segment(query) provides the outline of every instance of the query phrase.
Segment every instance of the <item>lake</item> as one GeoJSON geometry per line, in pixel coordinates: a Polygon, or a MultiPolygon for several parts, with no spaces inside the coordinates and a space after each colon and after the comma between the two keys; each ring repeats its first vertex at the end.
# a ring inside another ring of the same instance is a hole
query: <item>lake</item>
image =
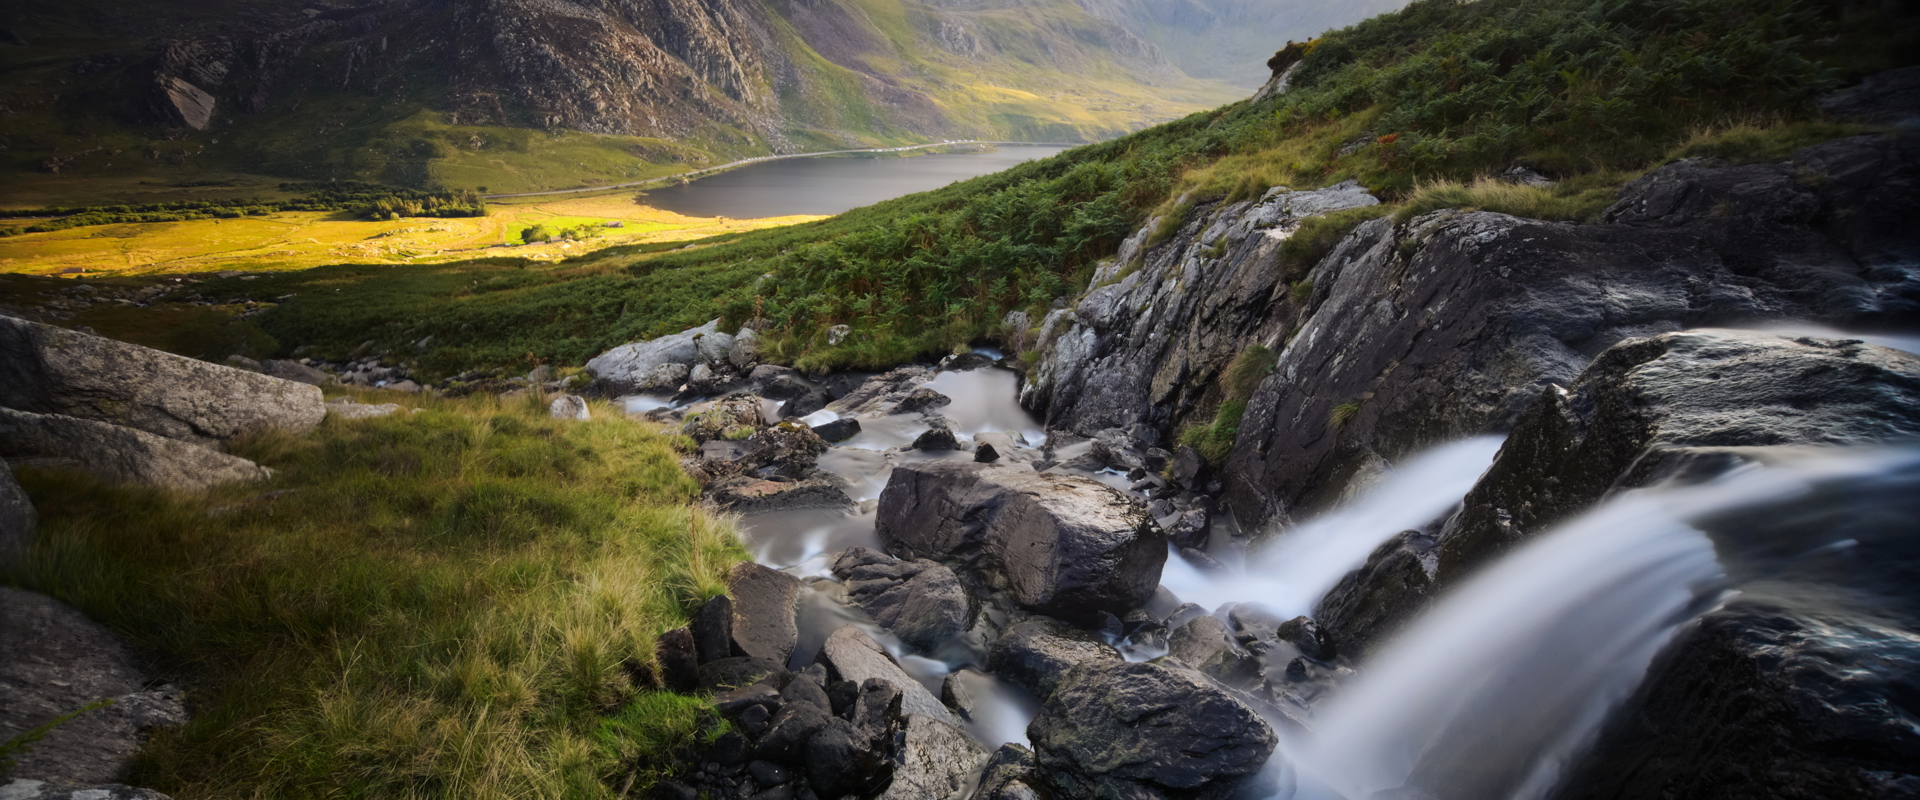
{"type": "Polygon", "coordinates": [[[844,156],[788,159],[752,164],[693,181],[687,184],[646,190],[645,204],[690,216],[743,219],[795,215],[832,215],[897,197],[940,188],[957,181],[997,172],[1030,160],[1048,157],[1070,148],[1064,145],[1001,145],[995,152],[874,158],[844,156]]]}

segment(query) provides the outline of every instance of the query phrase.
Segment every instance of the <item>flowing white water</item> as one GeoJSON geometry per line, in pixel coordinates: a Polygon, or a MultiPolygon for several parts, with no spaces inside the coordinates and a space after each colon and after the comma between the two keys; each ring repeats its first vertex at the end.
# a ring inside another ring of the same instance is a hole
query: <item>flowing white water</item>
{"type": "Polygon", "coordinates": [[[1200,572],[1177,555],[1170,555],[1162,574],[1161,584],[1180,598],[1213,610],[1232,602],[1256,601],[1285,617],[1308,615],[1321,596],[1350,571],[1362,565],[1373,549],[1397,533],[1431,523],[1460,501],[1492,461],[1503,440],[1499,437],[1478,437],[1436,448],[1405,462],[1357,500],[1291,530],[1270,545],[1248,556],[1243,565],[1230,565],[1228,574],[1200,572]]]}
{"type": "Polygon", "coordinates": [[[1840,452],[1786,465],[1746,468],[1712,482],[1688,488],[1640,490],[1616,497],[1503,559],[1456,590],[1367,663],[1359,678],[1316,714],[1315,734],[1283,742],[1283,751],[1301,775],[1296,800],[1364,799],[1409,784],[1441,797],[1536,799],[1553,789],[1564,767],[1595,734],[1608,712],[1637,686],[1653,657],[1678,629],[1722,596],[1724,576],[1711,542],[1690,521],[1718,512],[1805,496],[1818,482],[1863,477],[1920,459],[1915,451],[1840,452]]]}

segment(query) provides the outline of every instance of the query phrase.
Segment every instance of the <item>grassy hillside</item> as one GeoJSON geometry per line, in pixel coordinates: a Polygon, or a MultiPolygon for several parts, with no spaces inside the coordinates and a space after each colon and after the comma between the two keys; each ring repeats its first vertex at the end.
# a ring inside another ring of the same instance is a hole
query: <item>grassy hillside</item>
{"type": "Polygon", "coordinates": [[[680,469],[674,441],[608,407],[594,407],[595,422],[551,421],[538,401],[425,401],[400,396],[420,412],[357,422],[330,419],[309,437],[261,436],[235,450],[277,470],[269,484],[230,487],[203,497],[104,485],[73,473],[24,471],[19,476],[41,511],[41,543],[9,582],[55,595],[128,638],[167,680],[185,685],[194,714],[186,728],[160,735],[146,748],[130,781],[180,797],[608,797],[637,770],[641,789],[677,744],[697,736],[705,701],[653,690],[645,679],[656,636],[724,587],[725,570],[746,556],[728,524],[689,506],[698,489],[680,469]]]}
{"type": "Polygon", "coordinates": [[[1154,212],[1178,218],[1196,198],[1243,198],[1276,183],[1308,188],[1354,177],[1395,203],[1473,205],[1550,218],[1581,219],[1603,207],[1615,185],[1669,158],[1698,153],[1778,159],[1791,147],[1864,129],[1822,122],[1813,101],[1819,92],[1914,56],[1914,18],[1847,14],[1837,5],[1777,0],[1589,3],[1572,0],[1427,1],[1323,37],[1307,55],[1294,91],[1260,103],[1243,102],[989,176],[820,221],[664,253],[612,248],[551,267],[499,262],[394,268],[340,267],[209,286],[211,292],[260,299],[296,295],[260,320],[281,342],[344,350],[369,337],[395,345],[431,334],[444,345],[420,358],[429,369],[454,370],[482,363],[517,368],[530,356],[575,365],[610,346],[724,317],[730,325],[757,319],[778,357],[810,367],[886,365],[986,336],[1007,310],[1041,311],[1053,298],[1081,291],[1093,266],[1154,212]],[[1498,188],[1475,179],[1527,164],[1561,181],[1554,189],[1498,188]],[[847,323],[857,332],[840,345],[826,345],[823,330],[847,323]]]}

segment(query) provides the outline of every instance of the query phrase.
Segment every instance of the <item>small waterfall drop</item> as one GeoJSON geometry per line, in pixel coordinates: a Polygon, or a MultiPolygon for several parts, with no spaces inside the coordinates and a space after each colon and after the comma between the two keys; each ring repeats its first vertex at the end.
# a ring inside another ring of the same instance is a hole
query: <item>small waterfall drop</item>
{"type": "Polygon", "coordinates": [[[1824,482],[1862,478],[1920,460],[1920,452],[1874,450],[1831,453],[1776,466],[1748,466],[1711,482],[1684,488],[1653,488],[1621,494],[1509,555],[1459,587],[1366,663],[1356,680],[1315,713],[1314,733],[1283,742],[1283,751],[1301,775],[1296,800],[1367,800],[1379,793],[1411,785],[1435,796],[1533,800],[1553,790],[1565,767],[1595,735],[1609,711],[1635,689],[1656,654],[1680,628],[1725,596],[1728,586],[1713,543],[1694,523],[1710,515],[1805,496],[1824,482]]]}

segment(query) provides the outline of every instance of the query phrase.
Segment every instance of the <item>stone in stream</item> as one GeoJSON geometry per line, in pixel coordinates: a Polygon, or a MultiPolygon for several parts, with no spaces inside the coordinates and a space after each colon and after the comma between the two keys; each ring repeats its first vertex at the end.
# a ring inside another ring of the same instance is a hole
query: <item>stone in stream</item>
{"type": "Polygon", "coordinates": [[[840,680],[862,682],[876,679],[892,686],[901,692],[903,713],[923,715],[942,722],[953,723],[954,717],[931,692],[901,669],[885,649],[857,626],[847,624],[828,636],[818,657],[840,680]]]}
{"type": "Polygon", "coordinates": [[[1254,710],[1193,672],[1152,663],[1094,662],[1077,666],[1063,677],[1057,690],[1046,699],[1028,731],[1043,779],[1065,797],[1178,798],[1196,800],[1222,800],[1235,796],[1264,767],[1278,740],[1272,728],[1254,710]]]}
{"type": "Polygon", "coordinates": [[[840,480],[831,475],[823,474],[801,480],[765,480],[747,476],[737,476],[720,480],[709,486],[705,494],[720,509],[739,514],[757,514],[769,512],[822,508],[842,508],[853,505],[840,480]]]}
{"type": "Polygon", "coordinates": [[[987,667],[990,672],[1028,690],[1036,697],[1044,699],[1052,694],[1066,673],[1079,664],[1094,662],[1117,662],[1123,660],[1121,654],[1097,635],[1045,617],[1031,617],[1007,627],[989,650],[987,667]]]}
{"type": "Polygon", "coordinates": [[[962,730],[954,725],[918,715],[906,715],[903,742],[895,757],[892,772],[892,783],[875,800],[955,800],[963,795],[989,757],[985,750],[962,730]]]}
{"type": "Polygon", "coordinates": [[[923,387],[909,391],[896,405],[893,412],[897,414],[929,410],[933,408],[943,407],[952,403],[951,398],[933,389],[923,387]]]}
{"type": "Polygon", "coordinates": [[[753,395],[735,394],[721,399],[703,402],[690,407],[686,410],[681,432],[700,443],[717,439],[734,440],[746,439],[767,425],[759,399],[753,395]]]}
{"type": "Polygon", "coordinates": [[[210,363],[40,323],[0,315],[0,406],[17,410],[96,421],[198,445],[221,447],[239,436],[275,429],[304,433],[318,424],[326,414],[320,389],[315,386],[210,363]]]}
{"type": "Polygon", "coordinates": [[[974,604],[956,575],[947,567],[928,560],[900,561],[868,548],[854,547],[845,552],[833,565],[833,575],[846,582],[849,600],[872,616],[876,622],[918,651],[929,652],[965,633],[974,619],[974,604]]]}
{"type": "Polygon", "coordinates": [[[935,461],[898,465],[879,499],[876,526],[880,539],[895,556],[933,559],[994,588],[1004,587],[1015,601],[1030,610],[1077,622],[1098,623],[1102,612],[1118,616],[1142,605],[1156,590],[1167,552],[1165,536],[1140,506],[1122,493],[1090,479],[1013,467],[953,461],[935,461]]]}
{"type": "Polygon", "coordinates": [[[922,451],[950,451],[960,449],[959,439],[953,432],[949,422],[943,418],[930,419],[930,428],[918,436],[910,445],[911,449],[922,451]]]}
{"type": "Polygon", "coordinates": [[[813,430],[820,438],[829,443],[836,443],[850,439],[862,432],[858,419],[844,418],[814,426],[813,430]]]}
{"type": "Polygon", "coordinates": [[[110,482],[145,485],[192,492],[203,491],[223,484],[263,480],[271,477],[271,471],[250,461],[189,442],[164,437],[137,429],[94,420],[0,408],[0,456],[53,459],[110,482]]]}
{"type": "Polygon", "coordinates": [[[728,591],[734,613],[731,630],[733,650],[737,654],[771,660],[783,666],[792,655],[798,640],[796,613],[800,581],[791,575],[751,562],[740,562],[729,572],[728,591]]]}
{"type": "MultiPolygon", "coordinates": [[[[826,407],[845,416],[878,417],[899,413],[897,407],[910,393],[933,377],[933,372],[926,367],[910,365],[894,369],[881,375],[870,378],[848,391],[826,407]]],[[[847,376],[835,376],[824,383],[823,387],[832,393],[836,384],[835,379],[847,376]]]]}

